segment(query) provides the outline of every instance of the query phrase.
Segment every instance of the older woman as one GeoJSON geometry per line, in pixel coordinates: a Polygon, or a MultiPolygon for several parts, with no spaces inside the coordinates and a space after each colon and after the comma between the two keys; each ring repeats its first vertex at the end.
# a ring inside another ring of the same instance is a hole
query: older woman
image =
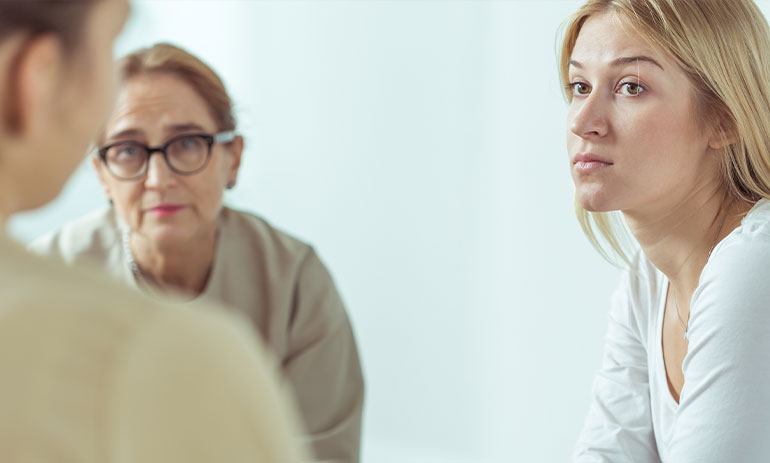
{"type": "Polygon", "coordinates": [[[613,299],[603,365],[595,380],[592,405],[575,454],[575,461],[700,462],[767,461],[770,449],[770,244],[770,27],[752,0],[589,0],[569,22],[562,50],[561,71],[569,102],[567,144],[580,218],[588,235],[601,250],[601,235],[630,264],[613,299]],[[620,245],[623,220],[641,249],[632,259],[620,245]]]}
{"type": "Polygon", "coordinates": [[[270,226],[263,218],[222,206],[223,189],[235,186],[244,140],[237,134],[231,101],[222,82],[212,69],[189,53],[166,43],[132,53],[118,63],[121,88],[116,106],[107,123],[94,164],[111,206],[67,225],[32,246],[41,253],[59,255],[68,263],[86,262],[121,280],[144,290],[223,302],[247,316],[278,358],[295,393],[313,449],[319,459],[346,462],[358,461],[363,391],[363,381],[354,337],[342,302],[327,270],[311,247],[270,226]]]}
{"type": "MultiPolygon", "coordinates": [[[[70,268],[32,255],[8,240],[0,226],[0,453],[3,462],[164,463],[234,461],[298,463],[303,457],[296,447],[290,416],[267,361],[246,328],[219,311],[204,309],[188,313],[163,305],[87,270],[70,268]]],[[[54,198],[74,169],[109,109],[113,89],[112,45],[129,12],[127,0],[40,1],[28,0],[0,3],[0,223],[14,213],[38,207],[54,198]]]]}

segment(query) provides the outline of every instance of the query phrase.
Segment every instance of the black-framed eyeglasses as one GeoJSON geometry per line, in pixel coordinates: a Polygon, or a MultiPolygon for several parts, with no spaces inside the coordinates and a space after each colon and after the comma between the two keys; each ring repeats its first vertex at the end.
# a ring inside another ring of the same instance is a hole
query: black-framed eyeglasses
{"type": "Polygon", "coordinates": [[[151,147],[135,141],[120,141],[98,148],[98,154],[110,174],[120,180],[130,181],[142,178],[148,173],[150,155],[156,152],[161,153],[170,170],[181,175],[191,175],[201,171],[205,168],[211,156],[211,149],[214,144],[231,143],[236,137],[235,131],[224,131],[213,135],[199,133],[178,135],[168,140],[165,144],[155,147],[151,147]]]}

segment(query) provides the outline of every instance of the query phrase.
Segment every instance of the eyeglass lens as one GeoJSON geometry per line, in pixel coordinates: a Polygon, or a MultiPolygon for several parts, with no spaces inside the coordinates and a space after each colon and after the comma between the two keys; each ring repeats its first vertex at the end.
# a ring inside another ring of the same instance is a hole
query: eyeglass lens
{"type": "MultiPolygon", "coordinates": [[[[205,137],[193,135],[176,138],[166,146],[166,160],[172,170],[183,173],[193,172],[203,167],[208,157],[209,145],[205,137]]],[[[141,174],[146,168],[149,157],[148,148],[138,143],[130,142],[119,143],[109,148],[105,154],[105,159],[107,166],[113,174],[125,178],[133,178],[141,174]]]]}

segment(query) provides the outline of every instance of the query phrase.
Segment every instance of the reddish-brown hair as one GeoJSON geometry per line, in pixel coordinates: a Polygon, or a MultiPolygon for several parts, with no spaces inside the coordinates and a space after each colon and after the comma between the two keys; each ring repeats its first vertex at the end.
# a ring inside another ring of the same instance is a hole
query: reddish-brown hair
{"type": "Polygon", "coordinates": [[[236,120],[233,113],[233,104],[222,81],[212,68],[192,54],[176,46],[166,43],[160,43],[148,48],[140,49],[129,54],[120,59],[117,64],[117,71],[120,82],[124,83],[136,76],[144,74],[161,73],[170,73],[180,78],[192,86],[197,93],[204,99],[217,126],[219,131],[236,130],[236,120]]]}

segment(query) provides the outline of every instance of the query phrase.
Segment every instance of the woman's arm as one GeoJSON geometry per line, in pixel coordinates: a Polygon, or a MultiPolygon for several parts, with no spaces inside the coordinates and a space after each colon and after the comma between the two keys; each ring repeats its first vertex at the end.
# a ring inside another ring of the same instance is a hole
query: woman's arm
{"type": "Polygon", "coordinates": [[[639,278],[630,272],[625,272],[620,284],[613,295],[602,365],[594,379],[591,405],[584,427],[577,444],[573,459],[574,463],[585,463],[660,462],[652,429],[650,400],[649,393],[647,353],[643,342],[647,333],[647,314],[634,309],[638,306],[639,278]]]}
{"type": "Polygon", "coordinates": [[[688,352],[683,363],[684,383],[671,443],[671,461],[679,463],[756,462],[770,460],[770,233],[748,234],[744,232],[717,249],[702,274],[700,283],[691,303],[688,352]]]}
{"type": "Polygon", "coordinates": [[[306,425],[311,447],[319,461],[341,463],[358,463],[364,391],[363,378],[355,338],[342,301],[328,272],[313,250],[309,249],[304,259],[298,276],[289,338],[290,352],[284,363],[283,368],[287,378],[295,390],[298,404],[306,425]]]}

